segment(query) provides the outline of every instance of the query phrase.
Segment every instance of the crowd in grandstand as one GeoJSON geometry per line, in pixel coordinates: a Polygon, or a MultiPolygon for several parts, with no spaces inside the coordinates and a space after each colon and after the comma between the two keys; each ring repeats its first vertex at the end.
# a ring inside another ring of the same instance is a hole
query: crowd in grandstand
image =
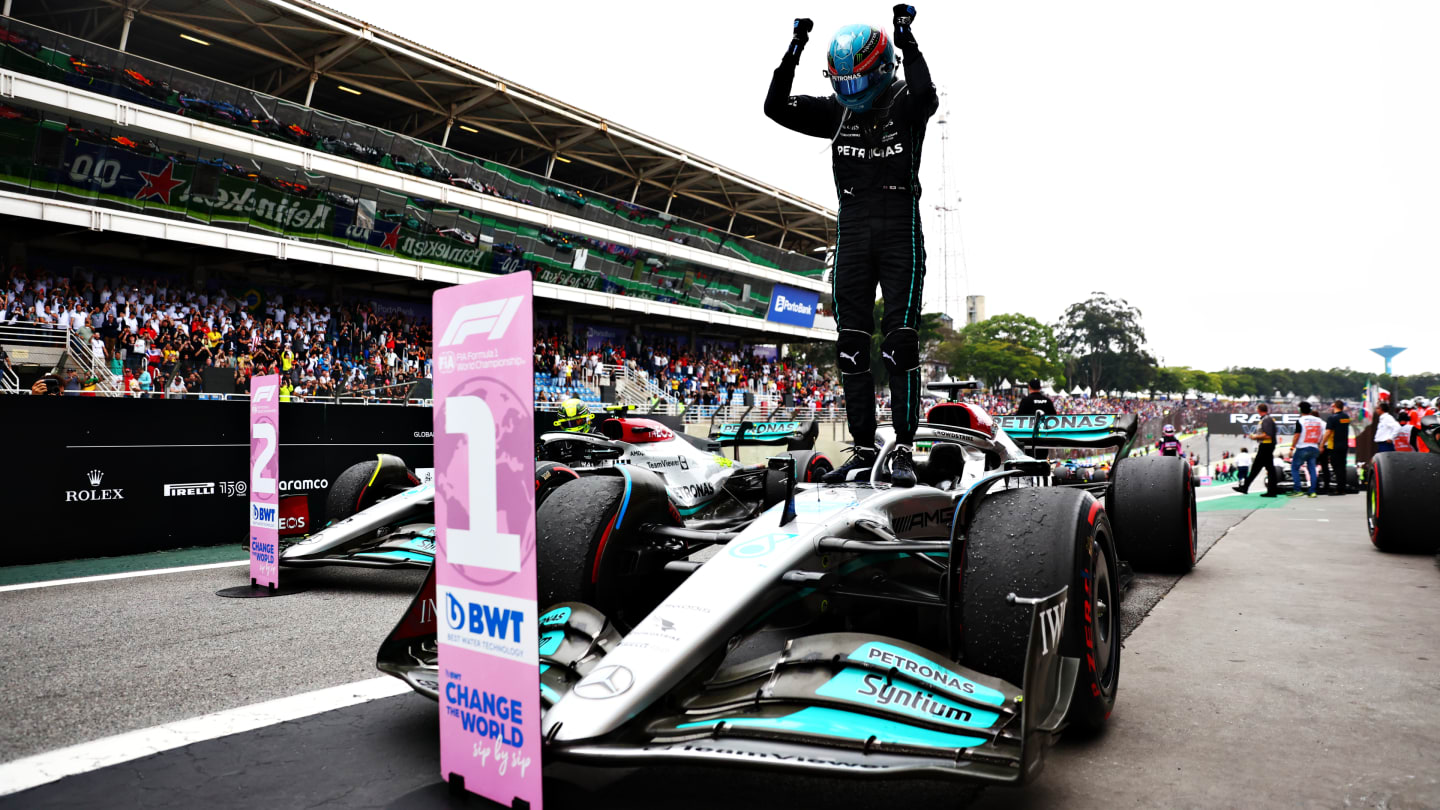
{"type": "MultiPolygon", "coordinates": [[[[252,375],[282,374],[282,396],[288,400],[365,394],[427,376],[431,339],[429,323],[363,302],[318,302],[301,295],[278,293],[241,299],[226,290],[187,289],[165,279],[112,276],[77,267],[72,278],[16,266],[9,269],[4,286],[4,322],[28,321],[50,328],[71,330],[82,346],[90,346],[97,374],[108,373],[120,391],[141,397],[205,392],[207,385],[214,387],[218,368],[226,390],[246,391],[252,375]]],[[[100,380],[71,372],[64,381],[67,392],[93,391],[100,380]]]]}

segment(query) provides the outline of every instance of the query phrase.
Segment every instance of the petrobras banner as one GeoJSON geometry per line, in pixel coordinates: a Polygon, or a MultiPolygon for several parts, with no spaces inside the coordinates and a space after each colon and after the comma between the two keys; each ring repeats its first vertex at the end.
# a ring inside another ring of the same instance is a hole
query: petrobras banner
{"type": "Polygon", "coordinates": [[[765,319],[775,322],[807,328],[813,327],[819,301],[819,293],[800,289],[777,283],[773,289],[769,307],[765,319]]]}
{"type": "Polygon", "coordinates": [[[521,272],[439,290],[434,294],[435,351],[434,400],[437,620],[442,778],[464,777],[464,788],[507,807],[522,799],[533,810],[542,809],[535,507],[532,474],[535,465],[532,356],[533,282],[529,273],[521,272]]]}
{"type": "Polygon", "coordinates": [[[279,426],[278,413],[280,379],[278,375],[254,376],[251,381],[250,420],[250,499],[249,520],[250,576],[254,585],[278,588],[278,539],[280,524],[280,485],[278,471],[279,426]]]}

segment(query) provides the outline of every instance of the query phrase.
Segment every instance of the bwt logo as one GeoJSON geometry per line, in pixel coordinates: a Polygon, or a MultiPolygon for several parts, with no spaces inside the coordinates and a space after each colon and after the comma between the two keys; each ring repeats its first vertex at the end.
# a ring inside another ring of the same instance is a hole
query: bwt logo
{"type": "Polygon", "coordinates": [[[252,399],[256,402],[274,401],[276,396],[278,386],[271,384],[257,386],[254,390],[252,399]]]}
{"type": "Polygon", "coordinates": [[[503,337],[523,299],[523,295],[509,298],[471,304],[462,307],[454,313],[439,342],[439,346],[454,346],[462,344],[468,337],[478,334],[488,334],[488,340],[495,340],[503,337]]]}
{"type": "Polygon", "coordinates": [[[475,602],[463,603],[452,594],[447,594],[447,622],[452,630],[466,630],[471,634],[477,636],[483,635],[503,641],[517,643],[521,642],[521,627],[525,617],[522,611],[492,606],[475,602]]]}
{"type": "Polygon", "coordinates": [[[788,298],[783,294],[776,294],[774,301],[774,311],[778,313],[787,311],[809,316],[813,314],[813,306],[800,301],[794,301],[788,298]]]}
{"type": "Polygon", "coordinates": [[[259,503],[251,501],[250,522],[251,527],[278,529],[279,518],[277,506],[259,503]]]}

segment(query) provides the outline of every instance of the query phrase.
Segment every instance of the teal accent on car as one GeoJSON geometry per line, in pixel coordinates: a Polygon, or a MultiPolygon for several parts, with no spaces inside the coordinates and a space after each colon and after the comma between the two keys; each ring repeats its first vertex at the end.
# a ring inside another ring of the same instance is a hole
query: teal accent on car
{"type": "Polygon", "coordinates": [[[865,741],[873,737],[879,742],[916,745],[940,748],[968,748],[983,745],[988,741],[979,737],[954,734],[916,727],[901,722],[824,707],[808,707],[790,715],[773,718],[728,718],[681,724],[677,729],[700,728],[712,728],[722,723],[728,726],[742,726],[865,741]]]}
{"type": "Polygon", "coordinates": [[[358,558],[376,557],[380,558],[406,560],[424,562],[432,561],[434,558],[434,554],[426,554],[400,549],[380,552],[369,552],[353,555],[358,558]]]}
{"type": "MultiPolygon", "coordinates": [[[[1101,441],[1112,436],[1119,416],[1115,414],[1070,414],[1041,417],[1039,436],[1043,438],[1059,438],[1078,442],[1101,441]]],[[[1035,416],[1004,415],[994,417],[996,424],[1012,437],[1022,439],[1035,433],[1035,416]]]]}
{"type": "Polygon", "coordinates": [[[997,713],[980,710],[897,679],[889,679],[886,674],[854,668],[847,668],[817,689],[817,695],[843,701],[877,707],[884,710],[958,727],[987,729],[992,727],[1000,717],[997,713]]]}
{"type": "Polygon", "coordinates": [[[568,607],[561,607],[547,612],[540,617],[539,622],[540,625],[564,624],[568,621],[571,615],[571,609],[568,607]]]}
{"type": "MultiPolygon", "coordinates": [[[[800,430],[802,423],[797,421],[753,423],[744,433],[744,440],[760,443],[775,443],[787,441],[792,435],[800,430]]],[[[719,441],[733,441],[739,432],[740,423],[725,423],[718,426],[713,438],[719,441]]]]}
{"type": "Polygon", "coordinates": [[[933,683],[951,691],[966,694],[981,702],[997,706],[1004,705],[1005,695],[997,690],[977,683],[908,650],[882,642],[867,642],[853,651],[847,658],[852,661],[862,661],[874,666],[888,668],[892,667],[914,678],[933,683]]]}
{"type": "Polygon", "coordinates": [[[550,631],[540,635],[539,655],[551,655],[558,650],[562,643],[565,635],[563,631],[550,631]]]}

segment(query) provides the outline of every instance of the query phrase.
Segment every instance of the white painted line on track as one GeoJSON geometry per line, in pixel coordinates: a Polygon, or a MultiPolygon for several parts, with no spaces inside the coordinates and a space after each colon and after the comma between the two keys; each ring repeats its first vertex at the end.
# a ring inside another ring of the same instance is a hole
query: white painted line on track
{"type": "Polygon", "coordinates": [[[1195,502],[1201,503],[1232,497],[1237,497],[1246,493],[1229,492],[1228,493],[1218,494],[1206,497],[1197,497],[1195,502]]]}
{"type": "Polygon", "coordinates": [[[409,692],[411,687],[397,678],[383,676],[142,729],[47,752],[0,765],[0,797],[65,778],[189,745],[409,692]]]}
{"type": "Polygon", "coordinates": [[[14,591],[130,578],[240,566],[249,564],[249,559],[246,560],[142,570],[101,575],[24,583],[0,586],[0,592],[14,591]]]}

